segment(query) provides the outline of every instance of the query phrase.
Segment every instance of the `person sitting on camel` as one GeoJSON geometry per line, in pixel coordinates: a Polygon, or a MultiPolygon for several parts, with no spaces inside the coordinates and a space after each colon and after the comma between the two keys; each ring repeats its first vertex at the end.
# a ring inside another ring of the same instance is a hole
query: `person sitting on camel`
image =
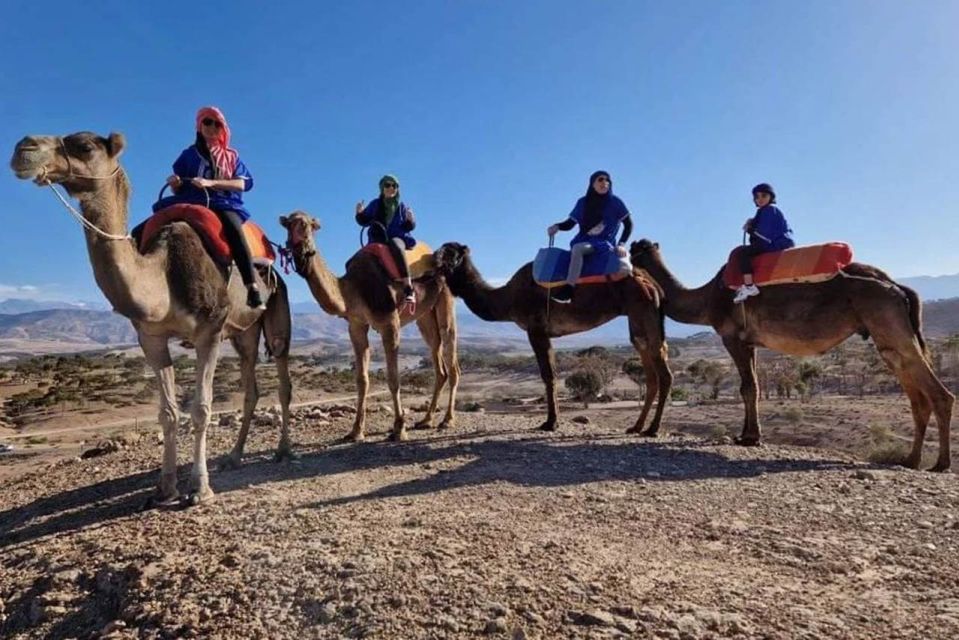
{"type": "Polygon", "coordinates": [[[743,228],[749,235],[749,243],[739,251],[740,266],[744,284],[737,289],[734,299],[735,304],[741,304],[748,298],[759,294],[761,290],[754,284],[752,261],[754,257],[765,253],[785,250],[793,247],[792,231],[788,224],[782,211],[775,205],[776,195],[772,186],[766,183],[760,183],[752,189],[753,200],[757,210],[756,214],[744,223],[743,228]]]}
{"type": "Polygon", "coordinates": [[[627,255],[625,244],[632,232],[632,222],[626,205],[612,193],[612,183],[609,173],[605,171],[596,171],[590,177],[586,195],[579,199],[566,220],[548,227],[547,231],[551,239],[559,230],[566,231],[579,224],[579,231],[571,242],[571,255],[566,285],[557,288],[551,296],[553,300],[563,303],[571,302],[575,285],[582,271],[584,256],[615,249],[618,256],[623,257],[627,255]],[[618,242],[614,240],[621,223],[623,230],[618,242]]]}
{"type": "Polygon", "coordinates": [[[402,277],[407,282],[404,289],[405,303],[415,303],[415,296],[411,281],[409,267],[405,253],[416,245],[416,241],[410,234],[415,227],[414,211],[400,200],[399,181],[394,175],[386,174],[379,181],[380,195],[364,207],[364,201],[357,202],[355,221],[363,227],[369,227],[367,234],[368,242],[384,244],[388,246],[402,277]]]}

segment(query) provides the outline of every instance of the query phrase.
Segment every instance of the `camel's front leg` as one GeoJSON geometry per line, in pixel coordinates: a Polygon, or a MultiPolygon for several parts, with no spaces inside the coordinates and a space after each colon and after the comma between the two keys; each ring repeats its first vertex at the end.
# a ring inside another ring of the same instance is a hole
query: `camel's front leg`
{"type": "Polygon", "coordinates": [[[292,397],[292,385],[289,370],[289,358],[287,354],[274,356],[278,377],[278,394],[281,407],[281,417],[282,421],[280,437],[274,457],[275,461],[291,460],[296,461],[299,456],[294,453],[290,436],[290,405],[292,397]]]}
{"type": "Polygon", "coordinates": [[[381,330],[387,371],[387,380],[393,403],[394,419],[393,429],[389,437],[390,441],[405,441],[408,437],[405,429],[404,418],[400,396],[400,386],[398,358],[400,338],[399,333],[399,324],[398,320],[381,330]]]}
{"type": "Polygon", "coordinates": [[[352,431],[343,439],[347,441],[362,441],[365,437],[366,402],[369,383],[368,375],[370,356],[368,337],[369,325],[350,322],[349,327],[349,335],[354,351],[354,365],[357,394],[356,412],[352,431]]]}
{"type": "Polygon", "coordinates": [[[634,433],[649,437],[655,437],[658,432],[658,424],[651,424],[649,430],[643,431],[643,427],[654,400],[659,392],[659,379],[655,364],[643,342],[633,337],[632,341],[640,356],[646,380],[646,392],[641,411],[635,423],[631,428],[627,429],[627,433],[634,433]]]}
{"type": "Polygon", "coordinates": [[[174,370],[166,338],[139,334],[138,339],[147,361],[155,373],[159,388],[159,408],[158,419],[163,431],[163,453],[161,473],[156,499],[162,502],[174,501],[178,496],[177,483],[177,440],[178,414],[176,398],[174,370]]]}
{"type": "Polygon", "coordinates": [[[194,462],[191,477],[192,490],[189,499],[190,504],[212,502],[214,494],[210,487],[207,466],[206,442],[207,430],[212,410],[213,380],[218,358],[221,336],[218,332],[209,336],[204,336],[196,341],[197,362],[196,367],[196,391],[192,411],[195,444],[194,451],[194,462]]]}
{"type": "Polygon", "coordinates": [[[439,425],[440,429],[451,427],[455,424],[455,404],[460,374],[457,350],[457,333],[455,309],[455,300],[452,295],[447,295],[437,303],[437,325],[439,330],[441,350],[445,362],[445,366],[449,388],[449,398],[446,414],[439,425]]]}
{"type": "Polygon", "coordinates": [[[414,429],[430,429],[433,425],[433,415],[437,406],[439,396],[447,378],[447,374],[442,356],[442,346],[434,312],[430,311],[417,319],[417,325],[424,341],[429,348],[434,374],[434,383],[432,396],[427,410],[422,419],[414,424],[414,429]]]}
{"type": "Polygon", "coordinates": [[[530,328],[528,332],[528,338],[536,356],[542,379],[544,383],[548,413],[546,421],[539,426],[539,430],[548,431],[556,431],[557,415],[557,405],[555,393],[555,367],[554,356],[550,340],[545,330],[539,330],[530,328]]]}
{"type": "Polygon", "coordinates": [[[741,380],[740,392],[745,406],[744,428],[740,436],[736,439],[736,443],[745,446],[755,446],[761,444],[761,427],[758,414],[758,386],[756,376],[755,348],[742,342],[735,338],[723,338],[723,342],[731,356],[738,370],[741,380]]]}

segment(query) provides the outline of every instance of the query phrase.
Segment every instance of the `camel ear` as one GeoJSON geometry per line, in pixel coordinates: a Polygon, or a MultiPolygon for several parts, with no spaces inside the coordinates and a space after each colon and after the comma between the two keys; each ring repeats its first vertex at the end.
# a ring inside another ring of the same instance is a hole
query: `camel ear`
{"type": "Polygon", "coordinates": [[[106,145],[108,152],[111,157],[116,157],[120,155],[125,147],[126,143],[124,135],[113,131],[106,140],[106,145]]]}
{"type": "Polygon", "coordinates": [[[289,224],[289,220],[287,216],[283,215],[279,216],[279,221],[280,225],[284,228],[288,228],[289,224]]]}
{"type": "Polygon", "coordinates": [[[654,242],[653,245],[656,250],[659,250],[660,246],[658,242],[654,242]]]}
{"type": "Polygon", "coordinates": [[[321,227],[320,221],[315,218],[310,218],[310,222],[312,230],[315,231],[319,230],[321,227]]]}

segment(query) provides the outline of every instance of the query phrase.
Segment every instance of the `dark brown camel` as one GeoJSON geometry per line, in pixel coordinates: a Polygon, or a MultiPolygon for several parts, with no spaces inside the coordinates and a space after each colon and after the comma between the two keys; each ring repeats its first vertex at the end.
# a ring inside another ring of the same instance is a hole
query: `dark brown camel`
{"type": "Polygon", "coordinates": [[[214,495],[209,485],[206,456],[206,432],[211,413],[214,374],[222,339],[231,338],[240,358],[245,395],[242,426],[232,454],[225,460],[228,465],[239,465],[258,394],[255,378],[257,351],[262,333],[278,367],[280,400],[282,407],[282,431],[277,451],[278,458],[292,457],[289,433],[291,387],[288,370],[288,355],[291,335],[289,306],[285,284],[274,272],[265,280],[258,278],[260,289],[269,293],[266,311],[252,310],[246,304],[246,287],[210,257],[196,232],[187,223],[174,222],[141,254],[127,233],[129,182],[118,161],[126,140],[116,132],[105,138],[86,131],[66,136],[32,136],[22,139],[16,146],[10,165],[19,179],[33,179],[39,185],[59,183],[80,203],[88,252],[96,282],[116,312],[128,318],[133,325],[147,361],[156,374],[160,391],[159,421],[164,432],[164,452],[158,493],[163,502],[177,497],[176,450],[178,415],[173,366],[168,344],[170,338],[186,340],[197,348],[196,391],[191,413],[195,437],[190,502],[213,501],[214,495]]]}
{"type": "Polygon", "coordinates": [[[915,424],[913,446],[904,464],[912,468],[919,467],[926,428],[932,412],[936,415],[939,437],[939,455],[932,471],[944,471],[950,468],[950,424],[954,397],[935,375],[927,361],[925,344],[921,331],[921,303],[915,291],[897,283],[878,268],[855,262],[843,268],[837,276],[825,282],[768,286],[761,289],[762,293],[739,306],[733,303],[733,292],[722,283],[722,269],[711,281],[696,289],[686,289],[665,266],[657,244],[644,239],[631,245],[631,260],[634,266],[644,269],[664,288],[666,315],[678,322],[712,326],[719,335],[735,363],[741,378],[741,392],[745,405],[744,427],[738,442],[744,445],[758,445],[761,439],[755,348],[760,345],[789,355],[804,356],[822,354],[857,333],[866,338],[871,336],[881,356],[897,377],[909,399],[915,424]]]}
{"type": "Polygon", "coordinates": [[[623,315],[628,316],[630,341],[639,353],[646,373],[647,394],[639,419],[627,432],[651,436],[657,434],[672,382],[672,375],[667,363],[667,353],[658,291],[653,283],[638,275],[617,282],[578,286],[571,304],[552,304],[547,312],[547,289],[536,284],[532,276],[532,263],[528,263],[519,269],[504,287],[494,288],[485,282],[472,263],[468,246],[456,243],[446,243],[436,253],[437,269],[446,274],[447,282],[453,294],[463,299],[471,311],[484,320],[513,322],[525,331],[536,356],[546,391],[548,417],[539,429],[549,431],[556,430],[557,406],[555,391],[555,359],[550,339],[590,330],[623,315]],[[642,430],[655,396],[659,401],[648,430],[642,430]]]}

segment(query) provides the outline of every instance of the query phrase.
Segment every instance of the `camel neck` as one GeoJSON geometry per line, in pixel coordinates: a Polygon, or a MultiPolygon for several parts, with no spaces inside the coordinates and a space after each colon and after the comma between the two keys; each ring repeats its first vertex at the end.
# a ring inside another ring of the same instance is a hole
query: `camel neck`
{"type": "Polygon", "coordinates": [[[675,277],[663,263],[658,262],[645,270],[662,286],[665,296],[665,314],[674,321],[689,324],[709,325],[708,304],[711,290],[715,285],[714,279],[699,288],[688,289],[675,277]]]}
{"type": "Polygon", "coordinates": [[[331,272],[326,263],[319,253],[315,253],[310,262],[306,278],[309,287],[314,297],[326,313],[337,316],[346,317],[346,306],[339,278],[331,272]]]}
{"type": "MultiPolygon", "coordinates": [[[[96,282],[117,313],[132,319],[143,319],[156,302],[149,294],[158,290],[154,285],[165,278],[164,271],[149,268],[145,257],[140,254],[131,239],[108,239],[89,229],[84,229],[85,238],[96,282]]],[[[96,191],[78,196],[84,218],[107,234],[121,236],[127,233],[129,187],[125,175],[121,171],[115,181],[106,181],[96,191]]]]}
{"type": "Polygon", "coordinates": [[[494,288],[484,280],[470,260],[466,258],[461,268],[462,273],[460,278],[454,278],[455,282],[449,282],[450,289],[453,294],[462,298],[469,309],[480,318],[487,321],[512,321],[511,313],[512,305],[507,287],[494,288]]]}

